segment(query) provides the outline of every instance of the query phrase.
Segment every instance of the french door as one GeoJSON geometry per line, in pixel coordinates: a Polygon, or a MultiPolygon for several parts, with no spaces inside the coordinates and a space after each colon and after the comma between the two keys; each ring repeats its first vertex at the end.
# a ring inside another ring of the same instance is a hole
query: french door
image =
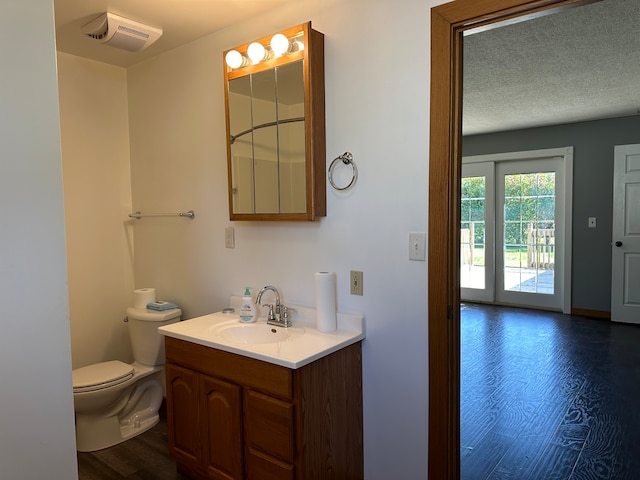
{"type": "Polygon", "coordinates": [[[461,295],[462,300],[493,303],[495,299],[495,190],[495,166],[494,162],[462,164],[461,203],[461,224],[460,273],[461,295]]]}
{"type": "Polygon", "coordinates": [[[460,279],[462,300],[495,303],[558,310],[569,313],[570,309],[570,235],[571,177],[572,149],[554,149],[542,151],[468,157],[463,158],[461,193],[461,237],[460,279]]]}

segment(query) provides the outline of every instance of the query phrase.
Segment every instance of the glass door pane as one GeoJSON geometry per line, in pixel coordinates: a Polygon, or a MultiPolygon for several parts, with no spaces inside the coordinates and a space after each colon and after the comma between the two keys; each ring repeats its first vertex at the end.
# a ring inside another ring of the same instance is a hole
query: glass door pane
{"type": "Polygon", "coordinates": [[[461,299],[467,301],[474,301],[493,302],[495,289],[494,263],[495,241],[495,223],[494,162],[484,162],[475,164],[463,165],[461,186],[460,265],[461,299]]]}
{"type": "Polygon", "coordinates": [[[522,174],[504,175],[504,236],[503,247],[504,289],[508,291],[525,292],[547,295],[554,295],[555,233],[555,172],[537,172],[522,174]]]}
{"type": "Polygon", "coordinates": [[[485,256],[485,177],[462,177],[461,194],[461,256],[460,260],[461,270],[461,288],[485,289],[485,279],[484,272],[486,263],[485,256]]]}

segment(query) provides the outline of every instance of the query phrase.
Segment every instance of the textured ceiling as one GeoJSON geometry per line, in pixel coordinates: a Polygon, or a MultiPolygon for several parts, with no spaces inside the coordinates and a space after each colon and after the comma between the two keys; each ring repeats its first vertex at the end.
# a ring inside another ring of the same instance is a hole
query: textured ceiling
{"type": "MultiPolygon", "coordinates": [[[[640,0],[605,0],[597,3],[466,36],[464,43],[464,78],[463,133],[467,135],[636,114],[640,108],[640,36],[633,30],[640,22],[640,0]]],[[[125,67],[179,46],[293,0],[54,0],[57,47],[59,51],[125,67]],[[133,53],[103,45],[80,34],[80,27],[106,10],[151,26],[162,28],[164,33],[159,40],[141,52],[133,53]]]]}
{"type": "Polygon", "coordinates": [[[467,135],[637,114],[640,107],[640,36],[634,31],[640,23],[640,0],[606,0],[601,2],[467,36],[464,40],[464,79],[463,134],[467,135]]]}

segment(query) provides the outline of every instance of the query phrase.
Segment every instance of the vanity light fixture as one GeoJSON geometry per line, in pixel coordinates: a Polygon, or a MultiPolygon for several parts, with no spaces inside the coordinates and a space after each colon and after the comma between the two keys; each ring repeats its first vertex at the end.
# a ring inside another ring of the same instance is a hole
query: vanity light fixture
{"type": "Polygon", "coordinates": [[[280,56],[291,51],[291,43],[288,38],[284,35],[280,33],[276,33],[271,39],[271,49],[276,57],[280,56]]]}
{"type": "Polygon", "coordinates": [[[271,39],[270,44],[271,48],[274,53],[274,55],[278,57],[290,52],[292,48],[292,44],[289,40],[284,34],[279,33],[274,35],[271,39]]]}
{"type": "Polygon", "coordinates": [[[231,50],[226,54],[225,59],[226,63],[230,68],[235,69],[244,66],[248,65],[248,61],[246,57],[236,50],[231,50]]]}
{"type": "Polygon", "coordinates": [[[247,48],[246,55],[235,49],[227,52],[225,59],[227,66],[234,70],[251,64],[255,65],[272,58],[278,58],[284,55],[304,50],[303,36],[301,32],[289,38],[285,35],[281,33],[276,34],[272,37],[268,46],[266,46],[259,42],[251,42],[247,48]]]}
{"type": "Polygon", "coordinates": [[[304,50],[304,45],[302,41],[298,40],[291,40],[283,34],[279,33],[274,35],[271,39],[270,43],[271,49],[276,57],[281,56],[285,54],[304,50]]]}
{"type": "Polygon", "coordinates": [[[258,42],[254,42],[249,45],[247,52],[250,59],[252,60],[253,64],[257,64],[262,61],[268,58],[268,52],[262,44],[258,42]]]}

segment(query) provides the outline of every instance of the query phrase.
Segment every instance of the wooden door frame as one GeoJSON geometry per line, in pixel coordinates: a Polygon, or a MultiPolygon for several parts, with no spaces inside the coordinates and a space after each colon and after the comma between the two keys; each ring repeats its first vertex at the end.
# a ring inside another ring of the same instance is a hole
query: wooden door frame
{"type": "Polygon", "coordinates": [[[428,258],[429,411],[428,418],[428,478],[434,480],[458,480],[460,476],[460,308],[459,250],[462,100],[462,33],[467,30],[493,28],[497,22],[515,22],[594,2],[594,0],[457,0],[431,9],[431,59],[429,183],[428,258]]]}

